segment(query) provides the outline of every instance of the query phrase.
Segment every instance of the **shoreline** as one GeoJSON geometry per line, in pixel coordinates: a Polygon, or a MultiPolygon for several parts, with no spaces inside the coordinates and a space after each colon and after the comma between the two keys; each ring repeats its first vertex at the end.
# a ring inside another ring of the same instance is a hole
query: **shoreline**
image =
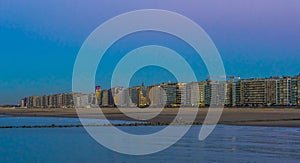
{"type": "MultiPolygon", "coordinates": [[[[276,127],[291,127],[300,128],[300,109],[288,108],[229,108],[225,108],[218,123],[224,125],[251,126],[276,127]]],[[[79,118],[75,109],[39,109],[41,108],[28,109],[14,108],[16,109],[8,108],[0,108],[0,115],[6,115],[20,117],[54,117],[75,118],[79,118]]],[[[144,122],[148,122],[154,124],[162,124],[166,125],[173,121],[176,116],[178,112],[178,108],[166,108],[161,111],[155,108],[147,109],[140,109],[141,111],[137,112],[133,109],[129,108],[125,108],[128,114],[135,114],[137,113],[143,115],[154,114],[152,113],[160,112],[160,114],[154,118],[149,120],[141,121],[144,122]]],[[[106,118],[110,120],[138,121],[135,119],[131,118],[124,114],[119,110],[115,108],[103,108],[102,110],[104,114],[99,114],[99,109],[80,109],[80,117],[87,118],[99,118],[101,119],[106,118]]],[[[194,123],[198,125],[202,124],[207,114],[208,108],[200,108],[197,115],[194,123]]],[[[192,116],[193,111],[189,108],[185,108],[184,114],[187,116],[192,116]]]]}

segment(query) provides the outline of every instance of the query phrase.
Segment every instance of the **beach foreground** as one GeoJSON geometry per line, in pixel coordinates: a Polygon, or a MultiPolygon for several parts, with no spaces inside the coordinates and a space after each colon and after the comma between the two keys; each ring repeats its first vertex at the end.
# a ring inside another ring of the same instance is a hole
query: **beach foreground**
{"type": "MultiPolygon", "coordinates": [[[[288,108],[229,108],[225,108],[220,119],[219,124],[235,125],[254,126],[294,127],[300,127],[300,109],[288,108]]],[[[147,122],[151,122],[168,123],[172,122],[176,116],[178,112],[178,108],[166,108],[160,112],[161,111],[158,109],[151,108],[146,109],[142,109],[137,112],[133,109],[129,108],[126,108],[126,115],[122,113],[119,109],[113,108],[102,108],[102,112],[105,114],[99,114],[99,109],[79,109],[80,117],[91,118],[104,118],[104,115],[107,119],[114,120],[137,120],[126,116],[132,114],[142,115],[146,116],[154,113],[159,112],[161,113],[154,118],[147,120],[147,122]]],[[[40,109],[36,108],[32,109],[10,108],[0,108],[0,114],[4,115],[17,116],[22,116],[55,117],[70,117],[74,118],[79,117],[75,109],[54,109],[46,108],[40,109]]],[[[200,108],[198,111],[195,122],[200,125],[204,120],[207,114],[208,108],[200,108]]],[[[184,108],[184,114],[188,116],[194,114],[191,108],[184,108]]]]}

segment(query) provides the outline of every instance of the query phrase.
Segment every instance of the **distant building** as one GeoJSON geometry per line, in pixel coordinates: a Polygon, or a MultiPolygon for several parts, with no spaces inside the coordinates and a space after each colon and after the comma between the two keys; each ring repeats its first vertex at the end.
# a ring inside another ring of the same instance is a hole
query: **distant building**
{"type": "Polygon", "coordinates": [[[231,81],[226,81],[226,89],[225,102],[225,106],[233,106],[234,97],[233,96],[235,95],[233,90],[234,80],[229,80],[231,81]]]}
{"type": "Polygon", "coordinates": [[[97,105],[101,105],[101,86],[96,86],[95,89],[96,103],[97,105]]]}
{"type": "Polygon", "coordinates": [[[225,104],[226,96],[226,82],[224,81],[212,81],[210,82],[211,88],[211,100],[210,105],[223,105],[225,104]]]}
{"type": "Polygon", "coordinates": [[[26,108],[27,106],[27,98],[24,98],[20,100],[20,107],[22,108],[26,108]]]}
{"type": "Polygon", "coordinates": [[[144,107],[149,106],[150,103],[149,98],[149,94],[148,96],[149,90],[148,92],[148,87],[147,87],[142,84],[141,86],[135,86],[131,89],[130,90],[130,95],[132,103],[133,104],[138,107],[144,107]]]}
{"type": "Polygon", "coordinates": [[[183,106],[187,105],[187,86],[186,88],[187,83],[186,83],[181,82],[177,83],[177,86],[176,99],[178,106],[183,106]]]}
{"type": "Polygon", "coordinates": [[[243,80],[241,83],[241,105],[244,106],[263,106],[266,104],[265,97],[265,91],[266,87],[264,79],[253,79],[251,80],[243,80]]]}
{"type": "Polygon", "coordinates": [[[230,107],[253,107],[276,106],[300,106],[300,75],[292,77],[278,77],[247,79],[240,80],[242,79],[235,80],[235,77],[229,75],[230,81],[207,80],[202,82],[197,82],[185,83],[181,82],[177,83],[165,83],[148,86],[144,86],[144,84],[130,88],[115,87],[107,90],[102,90],[100,85],[95,87],[95,92],[90,94],[74,93],[68,93],[49,95],[27,97],[20,100],[20,107],[25,108],[68,108],[81,107],[83,108],[100,106],[105,107],[113,107],[117,105],[119,107],[176,107],[185,106],[189,107],[198,106],[213,106],[224,105],[230,107]]]}
{"type": "Polygon", "coordinates": [[[105,107],[109,106],[109,91],[108,90],[105,90],[101,91],[102,101],[101,99],[102,103],[101,101],[101,106],[105,106],[105,107]]]}
{"type": "Polygon", "coordinates": [[[248,80],[243,80],[239,82],[239,86],[240,88],[238,94],[240,95],[238,101],[240,101],[238,105],[243,106],[248,106],[252,107],[261,106],[267,106],[276,105],[277,103],[278,95],[277,90],[278,80],[274,79],[246,79],[248,80]]]}
{"type": "Polygon", "coordinates": [[[22,99],[20,104],[22,107],[31,108],[74,108],[73,95],[72,93],[68,93],[64,94],[58,94],[52,95],[46,96],[48,95],[38,96],[32,96],[22,99]]]}
{"type": "Polygon", "coordinates": [[[118,107],[129,107],[130,105],[129,101],[130,103],[129,97],[130,99],[129,93],[129,89],[121,88],[120,89],[120,90],[117,95],[117,98],[115,94],[115,97],[114,95],[115,103],[118,107]]]}
{"type": "Polygon", "coordinates": [[[170,83],[166,84],[162,84],[161,86],[164,90],[165,92],[165,96],[167,97],[163,97],[166,99],[166,105],[170,107],[174,107],[179,106],[181,102],[179,100],[178,96],[179,96],[177,92],[178,90],[177,83],[170,83]]]}
{"type": "Polygon", "coordinates": [[[167,101],[166,93],[162,87],[161,85],[152,85],[154,86],[149,86],[148,89],[148,94],[147,92],[149,99],[149,103],[152,107],[156,107],[161,108],[165,106],[167,101]]]}
{"type": "Polygon", "coordinates": [[[281,77],[279,80],[278,89],[279,87],[279,99],[278,104],[281,105],[290,105],[292,104],[291,93],[291,77],[281,77]]]}
{"type": "Polygon", "coordinates": [[[225,104],[226,96],[226,82],[224,81],[211,80],[207,80],[204,89],[205,87],[205,104],[206,106],[215,105],[223,105],[225,104]]]}
{"type": "Polygon", "coordinates": [[[211,87],[211,83],[210,85],[211,81],[209,80],[208,79],[205,83],[205,87],[204,85],[205,91],[205,106],[209,106],[211,102],[211,89],[212,91],[211,87]]]}
{"type": "MultiPolygon", "coordinates": [[[[198,82],[199,97],[199,99],[195,100],[191,100],[192,104],[195,103],[199,102],[198,103],[198,105],[202,107],[205,106],[205,87],[206,83],[204,82],[200,82],[199,84],[198,82]]],[[[197,97],[196,95],[193,97],[197,97]]]]}
{"type": "Polygon", "coordinates": [[[96,102],[96,98],[95,94],[91,93],[91,94],[73,93],[72,96],[73,94],[73,103],[76,107],[77,108],[88,108],[95,107],[97,106],[96,102]]]}
{"type": "Polygon", "coordinates": [[[291,79],[291,101],[292,105],[296,106],[300,106],[300,97],[299,99],[300,91],[300,75],[296,76],[291,79]]]}
{"type": "Polygon", "coordinates": [[[265,103],[266,106],[271,106],[276,105],[278,100],[276,99],[280,98],[278,96],[278,80],[274,79],[265,79],[266,86],[265,91],[266,95],[264,96],[266,96],[265,103]]]}
{"type": "Polygon", "coordinates": [[[115,106],[114,99],[112,92],[112,89],[108,89],[110,90],[102,90],[101,93],[102,101],[101,99],[102,103],[101,101],[101,106],[106,107],[111,107],[115,106]]]}
{"type": "Polygon", "coordinates": [[[205,106],[205,82],[191,82],[186,84],[186,101],[185,105],[188,106],[205,106]]]}
{"type": "Polygon", "coordinates": [[[237,81],[232,83],[232,89],[231,87],[232,95],[232,106],[240,106],[242,105],[241,98],[241,87],[242,83],[241,80],[239,80],[237,81]]]}

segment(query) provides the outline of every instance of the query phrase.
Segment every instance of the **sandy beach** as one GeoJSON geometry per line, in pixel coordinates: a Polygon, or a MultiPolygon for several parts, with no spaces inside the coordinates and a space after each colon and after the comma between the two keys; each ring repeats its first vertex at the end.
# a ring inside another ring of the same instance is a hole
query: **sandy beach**
{"type": "MultiPolygon", "coordinates": [[[[286,108],[229,108],[225,108],[222,113],[219,124],[238,125],[263,126],[290,127],[300,127],[300,109],[286,108]]],[[[152,122],[169,123],[173,121],[176,116],[178,112],[178,108],[166,108],[162,110],[151,108],[146,109],[142,109],[137,112],[136,110],[130,108],[126,108],[126,115],[119,110],[115,108],[103,108],[102,110],[104,114],[99,114],[99,109],[79,109],[80,117],[91,118],[104,118],[104,115],[107,119],[114,120],[137,120],[126,116],[132,114],[147,116],[149,114],[159,113],[159,115],[153,118],[145,121],[152,122]]],[[[75,109],[38,109],[36,108],[32,109],[10,108],[0,108],[0,114],[5,115],[15,116],[50,117],[79,117],[75,109]]],[[[207,114],[208,108],[200,108],[198,111],[195,122],[200,125],[204,120],[207,114]]],[[[189,108],[184,108],[184,114],[188,116],[192,116],[195,112],[189,108]]]]}

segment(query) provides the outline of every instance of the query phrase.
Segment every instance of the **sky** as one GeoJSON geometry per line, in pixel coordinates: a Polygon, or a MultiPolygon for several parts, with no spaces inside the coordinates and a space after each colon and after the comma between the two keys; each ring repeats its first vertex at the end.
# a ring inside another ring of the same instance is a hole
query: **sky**
{"type": "MultiPolygon", "coordinates": [[[[0,104],[17,104],[21,98],[32,95],[38,95],[68,92],[72,91],[72,75],[74,63],[80,47],[93,30],[106,21],[120,14],[134,10],[143,9],[161,9],[173,11],[188,17],[202,27],[209,35],[218,49],[223,61],[227,75],[241,76],[242,78],[290,75],[300,74],[300,31],[300,0],[294,0],[207,0],[191,0],[187,1],[177,0],[119,0],[115,1],[107,0],[96,1],[62,0],[50,0],[40,1],[34,0],[24,1],[0,0],[0,70],[0,104]]],[[[156,43],[177,50],[191,64],[195,71],[199,80],[204,80],[207,76],[207,72],[201,60],[197,58],[192,49],[182,41],[170,35],[154,32],[141,32],[124,37],[115,43],[106,53],[106,59],[100,62],[102,67],[98,67],[95,84],[105,87],[109,87],[109,80],[113,66],[127,52],[139,46],[156,43]]],[[[149,84],[176,80],[169,71],[156,67],[147,67],[135,73],[131,81],[131,86],[143,82],[149,84]]]]}

